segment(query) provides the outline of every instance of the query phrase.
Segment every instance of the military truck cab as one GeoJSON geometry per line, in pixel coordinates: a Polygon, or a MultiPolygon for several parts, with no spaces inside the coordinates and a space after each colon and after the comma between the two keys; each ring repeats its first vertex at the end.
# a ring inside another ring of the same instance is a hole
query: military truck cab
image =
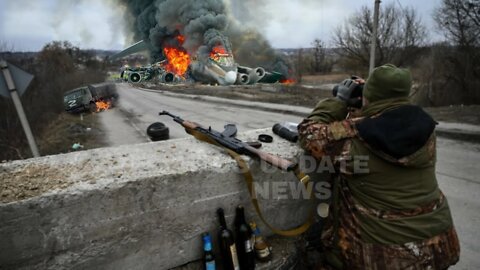
{"type": "Polygon", "coordinates": [[[96,107],[94,98],[91,91],[88,87],[80,87],[82,88],[77,88],[67,92],[64,95],[64,107],[66,111],[72,113],[76,113],[86,111],[95,111],[96,107]]]}
{"type": "Polygon", "coordinates": [[[108,83],[99,84],[86,86],[74,89],[69,91],[64,94],[64,105],[65,111],[72,113],[76,113],[80,112],[89,111],[93,112],[97,110],[96,103],[98,101],[108,101],[112,103],[115,102],[118,97],[115,86],[116,85],[108,83]]]}

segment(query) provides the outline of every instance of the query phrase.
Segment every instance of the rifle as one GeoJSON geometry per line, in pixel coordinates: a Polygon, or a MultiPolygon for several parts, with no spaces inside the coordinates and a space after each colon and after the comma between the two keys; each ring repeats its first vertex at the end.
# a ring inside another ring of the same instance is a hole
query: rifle
{"type": "MultiPolygon", "coordinates": [[[[196,123],[185,120],[166,111],[162,111],[158,115],[166,115],[172,117],[174,121],[182,125],[189,134],[200,140],[223,147],[229,150],[229,154],[235,159],[240,168],[247,169],[243,173],[250,195],[254,194],[254,181],[248,166],[245,162],[239,155],[246,155],[259,158],[280,169],[286,171],[293,171],[298,180],[303,183],[306,187],[309,181],[309,176],[301,172],[297,163],[292,162],[262,151],[255,148],[251,145],[235,138],[237,131],[235,125],[231,124],[225,126],[225,130],[221,133],[210,128],[207,129],[196,123]]],[[[254,197],[251,198],[252,203],[259,217],[274,233],[286,236],[296,236],[305,232],[313,222],[316,209],[316,207],[312,208],[310,215],[306,222],[297,228],[286,230],[277,229],[268,223],[263,216],[258,200],[254,197]]],[[[310,190],[310,197],[313,198],[313,194],[310,190]]]]}
{"type": "Polygon", "coordinates": [[[292,171],[298,168],[298,164],[271,154],[265,152],[255,148],[251,145],[242,141],[235,137],[237,130],[234,124],[227,124],[223,132],[214,131],[211,127],[205,128],[198,124],[183,119],[166,111],[162,111],[158,115],[166,115],[172,117],[174,121],[182,125],[186,130],[186,132],[198,138],[195,134],[201,134],[200,136],[208,138],[220,145],[237,153],[237,154],[246,155],[259,158],[264,161],[284,171],[292,171]]]}

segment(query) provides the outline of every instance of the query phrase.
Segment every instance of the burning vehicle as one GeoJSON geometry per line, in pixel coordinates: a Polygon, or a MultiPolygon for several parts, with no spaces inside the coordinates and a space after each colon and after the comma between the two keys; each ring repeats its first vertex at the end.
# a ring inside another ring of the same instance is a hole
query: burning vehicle
{"type": "Polygon", "coordinates": [[[66,112],[72,113],[76,113],[88,111],[93,112],[97,112],[103,110],[109,109],[113,104],[118,97],[115,86],[111,84],[107,83],[102,84],[90,85],[83,87],[77,88],[64,93],[64,108],[66,112]]]}
{"type": "MultiPolygon", "coordinates": [[[[164,48],[164,54],[167,59],[148,66],[140,67],[128,67],[122,70],[121,77],[126,81],[134,83],[156,79],[160,82],[165,83],[170,83],[190,81],[195,82],[201,82],[209,84],[230,85],[249,85],[257,83],[274,83],[288,80],[283,74],[276,72],[267,72],[264,68],[260,67],[253,68],[238,65],[235,61],[233,55],[226,50],[223,46],[219,45],[214,47],[207,57],[198,54],[192,58],[185,52],[176,48],[164,48]]],[[[112,59],[116,59],[145,50],[145,45],[143,40],[113,56],[112,59]]],[[[179,35],[178,39],[184,38],[179,35]]]]}
{"type": "Polygon", "coordinates": [[[130,28],[133,40],[141,40],[110,58],[114,60],[139,52],[148,51],[152,65],[142,67],[125,69],[122,75],[127,81],[135,83],[154,79],[163,83],[188,82],[199,82],[207,84],[230,85],[245,85],[259,83],[273,83],[286,81],[292,72],[290,66],[286,60],[270,46],[263,36],[253,29],[248,29],[234,19],[228,8],[228,1],[220,0],[199,1],[189,0],[146,0],[142,1],[120,0],[127,12],[126,17],[131,23],[130,28]],[[234,55],[238,58],[236,62],[234,55]]]}
{"type": "Polygon", "coordinates": [[[183,81],[183,78],[174,73],[167,71],[164,66],[165,62],[166,61],[162,61],[151,65],[146,66],[134,67],[123,67],[120,76],[124,80],[132,83],[139,83],[145,81],[149,81],[155,79],[161,82],[166,83],[171,83],[183,81]]]}
{"type": "Polygon", "coordinates": [[[146,66],[148,67],[126,67],[122,68],[122,73],[121,71],[120,77],[125,81],[127,81],[133,83],[138,83],[144,81],[148,81],[154,78],[156,71],[155,69],[150,66],[146,66]]]}

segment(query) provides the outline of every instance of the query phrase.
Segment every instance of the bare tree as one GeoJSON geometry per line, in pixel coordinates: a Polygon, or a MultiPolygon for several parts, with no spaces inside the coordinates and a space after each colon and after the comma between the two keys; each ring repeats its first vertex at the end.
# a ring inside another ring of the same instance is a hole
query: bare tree
{"type": "Polygon", "coordinates": [[[323,41],[322,41],[319,39],[315,39],[312,43],[314,51],[314,69],[316,72],[320,72],[320,68],[321,64],[325,58],[325,48],[323,41]]]}
{"type": "Polygon", "coordinates": [[[332,68],[333,64],[333,61],[328,57],[327,53],[327,49],[325,44],[322,40],[317,38],[312,42],[313,48],[313,70],[317,73],[321,73],[330,72],[332,68]]]}
{"type": "Polygon", "coordinates": [[[438,27],[444,34],[447,40],[452,46],[446,54],[442,56],[445,60],[444,62],[447,67],[446,71],[442,74],[446,81],[453,81],[456,85],[453,87],[460,90],[459,95],[462,95],[463,99],[466,103],[476,103],[480,102],[480,95],[477,90],[480,86],[480,49],[480,0],[443,0],[441,6],[436,9],[434,17],[438,27]]]}
{"type": "Polygon", "coordinates": [[[302,48],[300,48],[297,52],[295,63],[295,81],[300,84],[302,82],[304,71],[305,64],[304,53],[302,48]]]}
{"type": "MultiPolygon", "coordinates": [[[[383,7],[380,13],[378,29],[376,57],[376,66],[389,62],[398,65],[409,65],[416,59],[421,51],[421,47],[425,44],[426,35],[426,29],[414,8],[399,9],[392,4],[383,7]]],[[[360,10],[352,15],[343,26],[338,27],[335,31],[333,40],[336,47],[340,48],[339,52],[340,56],[346,58],[349,65],[357,65],[349,68],[357,69],[361,67],[367,68],[369,64],[370,44],[373,31],[373,11],[364,5],[360,10]]]]}
{"type": "MultiPolygon", "coordinates": [[[[93,61],[88,53],[84,52],[67,42],[52,42],[46,45],[40,52],[32,54],[12,51],[6,43],[0,42],[0,57],[35,75],[28,91],[21,97],[26,113],[35,136],[39,139],[48,127],[63,111],[63,93],[68,90],[91,83],[103,81],[106,74],[101,70],[88,67],[88,63],[93,61]],[[80,68],[82,66],[87,68],[80,68]]],[[[20,122],[11,101],[0,96],[0,160],[20,159],[30,156],[20,122]]],[[[37,140],[40,148],[42,147],[41,140],[37,140]]]]}
{"type": "Polygon", "coordinates": [[[459,46],[467,47],[479,45],[480,29],[480,1],[478,0],[469,1],[463,0],[443,0],[441,6],[435,10],[434,17],[439,29],[444,33],[448,40],[459,46]]]}
{"type": "Polygon", "coordinates": [[[2,55],[4,54],[10,52],[14,50],[14,46],[13,45],[8,43],[8,42],[0,40],[0,57],[4,56],[2,55]]]}

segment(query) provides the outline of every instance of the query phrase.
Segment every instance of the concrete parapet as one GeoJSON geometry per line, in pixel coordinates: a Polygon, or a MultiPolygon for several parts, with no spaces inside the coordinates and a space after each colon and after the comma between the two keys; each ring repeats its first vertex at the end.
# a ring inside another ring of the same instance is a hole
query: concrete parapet
{"type": "MultiPolygon", "coordinates": [[[[207,231],[216,236],[218,222],[215,213],[216,208],[223,207],[227,214],[227,219],[232,225],[235,205],[245,204],[248,219],[257,221],[265,234],[271,234],[258,219],[252,207],[243,176],[239,173],[235,162],[219,148],[189,138],[170,141],[99,149],[0,164],[0,269],[167,269],[199,259],[201,255],[201,233],[207,231]]],[[[271,196],[275,198],[260,199],[266,218],[279,228],[291,228],[303,223],[310,208],[310,201],[287,199],[271,196]]],[[[261,169],[258,162],[252,162],[252,172],[257,182],[296,182],[294,175],[270,169],[267,173],[261,169]]],[[[287,158],[293,158],[301,153],[297,146],[275,136],[274,144],[264,144],[263,150],[287,158]]],[[[260,130],[239,134],[242,140],[256,140],[259,133],[270,133],[270,130],[260,130]]]]}

